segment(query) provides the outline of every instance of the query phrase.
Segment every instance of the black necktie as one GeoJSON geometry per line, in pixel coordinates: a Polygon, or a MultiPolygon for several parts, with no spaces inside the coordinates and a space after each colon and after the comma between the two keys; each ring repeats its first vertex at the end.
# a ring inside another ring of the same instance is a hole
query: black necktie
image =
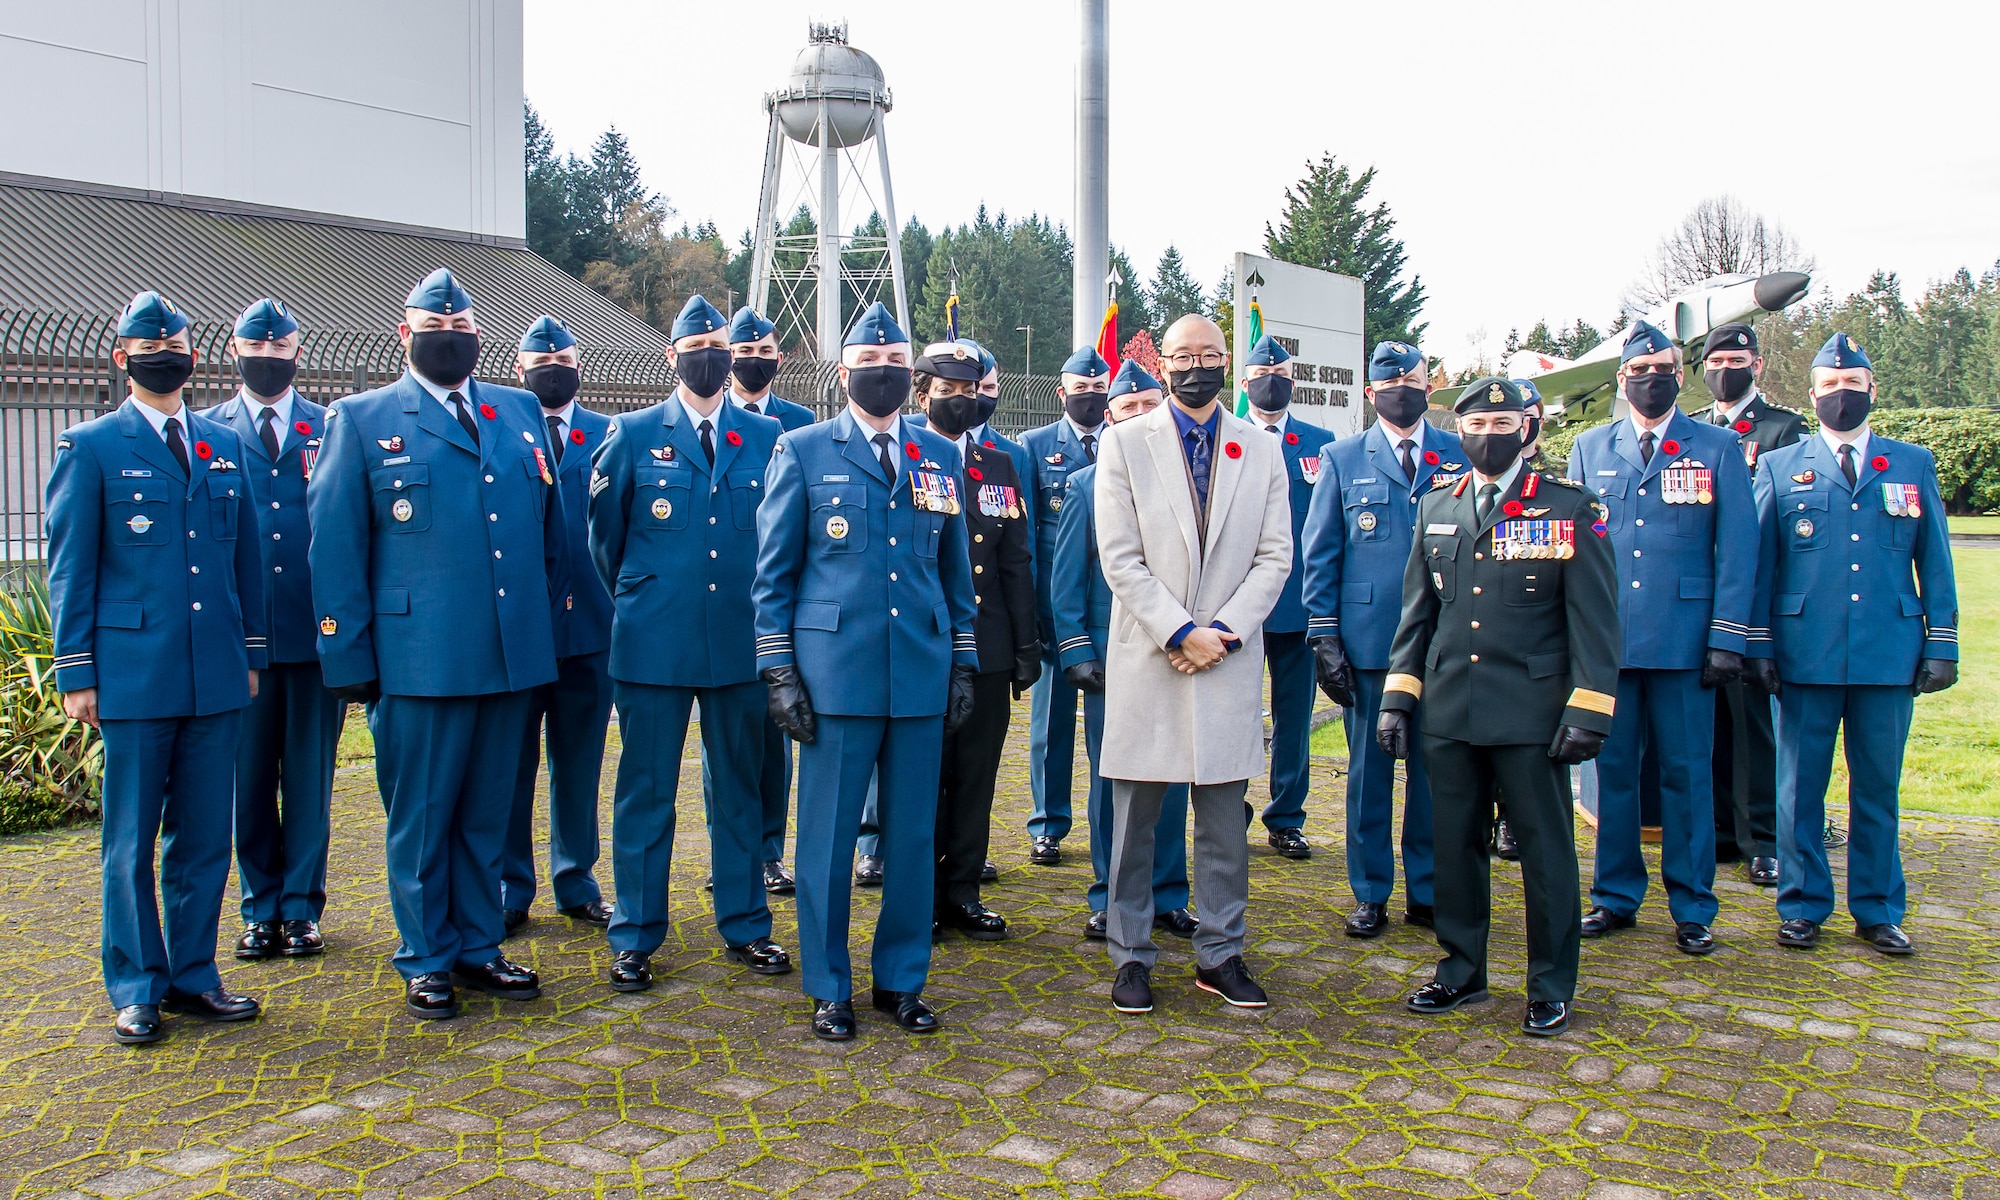
{"type": "Polygon", "coordinates": [[[1092,434],[1085,434],[1082,438],[1082,444],[1088,461],[1094,464],[1096,451],[1096,437],[1092,434]]]}
{"type": "Polygon", "coordinates": [[[1853,446],[1849,444],[1842,444],[1839,449],[1840,462],[1843,475],[1851,488],[1856,484],[1858,477],[1853,446]]]}
{"type": "Polygon", "coordinates": [[[166,443],[184,473],[191,473],[190,461],[186,444],[181,429],[179,417],[171,417],[166,420],[164,428],[166,443]]]}
{"type": "Polygon", "coordinates": [[[274,409],[268,407],[263,410],[259,432],[260,438],[269,458],[274,462],[280,457],[280,444],[274,426],[274,409]]]}
{"type": "Polygon", "coordinates": [[[698,428],[699,439],[709,466],[713,467],[715,459],[715,452],[712,425],[708,419],[704,419],[698,428]]]}
{"type": "Polygon", "coordinates": [[[458,421],[476,447],[480,441],[479,432],[468,408],[463,394],[457,391],[451,391],[448,398],[454,407],[458,421]]]}
{"type": "Polygon", "coordinates": [[[757,402],[750,402],[743,405],[746,410],[752,414],[761,415],[761,410],[757,402]]]}
{"type": "Polygon", "coordinates": [[[1640,450],[1643,464],[1649,464],[1654,452],[1655,434],[1651,431],[1645,431],[1640,436],[1640,450]]]}
{"type": "Polygon", "coordinates": [[[551,447],[551,453],[556,463],[560,464],[563,453],[563,444],[562,423],[559,417],[554,415],[549,415],[546,419],[548,437],[551,447]]]}
{"type": "Polygon", "coordinates": [[[1500,492],[1500,485],[1488,483],[1483,485],[1479,488],[1477,500],[1477,515],[1481,525],[1485,524],[1492,512],[1500,492]]]}
{"type": "Polygon", "coordinates": [[[890,452],[890,446],[893,439],[889,433],[883,432],[875,435],[871,440],[877,445],[880,464],[892,485],[896,482],[897,474],[894,460],[890,452]]]}
{"type": "Polygon", "coordinates": [[[1266,426],[1268,432],[1274,435],[1281,433],[1280,427],[1274,425],[1266,426]]]}
{"type": "Polygon", "coordinates": [[[1415,460],[1414,455],[1415,443],[1413,439],[1406,438],[1401,440],[1399,447],[1401,463],[1407,481],[1415,482],[1415,460]]]}

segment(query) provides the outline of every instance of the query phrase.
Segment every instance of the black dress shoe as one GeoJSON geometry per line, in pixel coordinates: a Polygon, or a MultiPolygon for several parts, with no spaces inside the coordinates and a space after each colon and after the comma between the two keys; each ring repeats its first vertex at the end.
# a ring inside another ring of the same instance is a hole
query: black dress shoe
{"type": "Polygon", "coordinates": [[[1435,911],[1433,905],[1410,901],[1402,918],[1406,924],[1435,929],[1435,911]]]}
{"type": "Polygon", "coordinates": [[[1091,913],[1086,923],[1085,930],[1085,937],[1094,940],[1108,940],[1108,910],[1099,910],[1091,913]]]}
{"type": "Polygon", "coordinates": [[[1183,907],[1156,914],[1154,920],[1154,928],[1178,937],[1191,939],[1199,928],[1199,921],[1189,909],[1183,907]]]}
{"type": "Polygon", "coordinates": [[[1706,955],[1714,949],[1716,944],[1709,926],[1696,922],[1679,922],[1676,927],[1675,942],[1677,949],[1684,953],[1692,955],[1706,955]]]}
{"type": "Polygon", "coordinates": [[[726,958],[745,966],[754,973],[769,975],[779,975],[789,973],[792,969],[792,962],[787,951],[767,936],[755,938],[752,942],[739,946],[726,946],[726,958]]]}
{"type": "Polygon", "coordinates": [[[319,955],[325,950],[324,939],[316,922],[302,919],[283,922],[282,930],[281,953],[288,957],[303,957],[319,955]]]}
{"type": "Polygon", "coordinates": [[[253,1019],[259,1015],[261,1007],[258,1001],[251,997],[233,994],[219,986],[198,994],[168,991],[161,1005],[168,1012],[189,1015],[216,1022],[229,1022],[253,1019]]]}
{"type": "Polygon", "coordinates": [[[1058,865],[1061,860],[1060,841],[1054,837],[1040,836],[1031,839],[1029,861],[1036,865],[1058,865]]]}
{"type": "Polygon", "coordinates": [[[1566,1031],[1569,1021],[1569,1003],[1561,1001],[1530,1001],[1527,1006],[1521,1027],[1523,1033],[1539,1037],[1551,1037],[1566,1031]]]}
{"type": "Polygon", "coordinates": [[[1775,857],[1765,856],[1755,856],[1749,861],[1748,876],[1751,883],[1761,887],[1775,887],[1778,882],[1778,862],[1775,857]]]}
{"type": "Polygon", "coordinates": [[[1816,947],[1819,935],[1819,925],[1811,920],[1800,918],[1783,920],[1778,928],[1777,938],[1778,944],[1785,947],[1811,949],[1816,947]]]}
{"type": "Polygon", "coordinates": [[[966,904],[950,906],[938,910],[936,920],[948,928],[957,930],[970,939],[985,941],[1004,940],[1007,936],[1007,923],[1004,917],[988,909],[978,900],[966,904]]]}
{"type": "Polygon", "coordinates": [[[918,1034],[935,1033],[941,1028],[941,1022],[931,1007],[916,992],[902,992],[877,988],[872,990],[872,1005],[876,1010],[891,1014],[899,1026],[907,1032],[918,1034]]]}
{"type": "Polygon", "coordinates": [[[415,976],[406,982],[406,1008],[419,1019],[431,1020],[452,1018],[458,1015],[459,1007],[449,973],[437,972],[415,976]]]}
{"type": "Polygon", "coordinates": [[[1149,1012],[1153,1010],[1153,999],[1150,984],[1150,969],[1143,963],[1133,961],[1125,964],[1118,969],[1111,991],[1112,1005],[1117,1012],[1134,1014],[1149,1012]]]}
{"type": "Polygon", "coordinates": [[[503,940],[510,938],[529,921],[529,914],[527,910],[513,909],[503,910],[503,940]]]}
{"type": "Polygon", "coordinates": [[[854,879],[855,885],[859,887],[878,887],[882,885],[884,861],[880,855],[861,855],[857,860],[854,879]]]}
{"type": "Polygon", "coordinates": [[[1387,929],[1389,924],[1384,903],[1362,902],[1344,923],[1344,932],[1348,937],[1370,939],[1380,936],[1387,929]]]}
{"type": "Polygon", "coordinates": [[[532,1000],[540,996],[539,982],[537,973],[512,962],[503,955],[497,955],[486,963],[471,967],[458,967],[452,973],[453,983],[483,991],[500,999],[513,1000],[532,1000]]]}
{"type": "Polygon", "coordinates": [[[996,882],[999,877],[999,868],[992,860],[988,859],[983,862],[980,878],[982,883],[989,883],[996,882]]]}
{"type": "Polygon", "coordinates": [[[1866,926],[1856,925],[1856,936],[1884,955],[1895,956],[1913,955],[1916,948],[1902,929],[1894,923],[1880,923],[1866,926]]]}
{"type": "Polygon", "coordinates": [[[1616,930],[1630,928],[1636,924],[1635,917],[1616,913],[1602,906],[1593,906],[1581,921],[1581,937],[1594,938],[1604,936],[1616,930]]]}
{"type": "Polygon", "coordinates": [[[1240,955],[1235,955],[1213,968],[1196,968],[1196,986],[1202,990],[1219,995],[1231,1006],[1243,1008],[1262,1008],[1269,1005],[1269,997],[1250,975],[1240,955]]]}
{"type": "Polygon", "coordinates": [[[1463,1005],[1480,1003],[1489,999],[1489,993],[1485,987],[1453,987],[1434,979],[1421,987],[1406,1000],[1406,1007],[1411,1011],[1428,1014],[1439,1014],[1449,1012],[1463,1005]]]}
{"type": "Polygon", "coordinates": [[[1504,861],[1518,861],[1520,857],[1520,849],[1509,821],[1503,818],[1496,823],[1493,845],[1493,854],[1504,861]]]}
{"type": "Polygon", "coordinates": [[[277,954],[282,936],[277,922],[251,922],[246,925],[235,946],[234,955],[238,960],[253,961],[265,959],[277,954]]]}
{"type": "Polygon", "coordinates": [[[816,1003],[811,1022],[811,1029],[814,1036],[824,1041],[837,1042],[851,1040],[855,1037],[856,1021],[851,1001],[842,1000],[823,1000],[816,1003]]]}
{"type": "Polygon", "coordinates": [[[796,890],[796,881],[794,876],[781,860],[770,860],[763,863],[763,882],[767,893],[782,895],[794,894],[796,890]]]}
{"type": "Polygon", "coordinates": [[[1283,857],[1294,859],[1311,859],[1313,851],[1311,845],[1300,830],[1295,828],[1271,829],[1267,836],[1268,843],[1283,857]]]}
{"type": "Polygon", "coordinates": [[[609,974],[609,984],[615,992],[636,992],[648,990],[653,986],[653,977],[650,968],[650,954],[643,951],[628,950],[616,952],[609,974]]]}
{"type": "Polygon", "coordinates": [[[602,927],[608,925],[613,914],[613,905],[600,896],[584,903],[565,907],[558,910],[559,914],[574,920],[579,920],[602,927]]]}
{"type": "Polygon", "coordinates": [[[122,1044],[146,1044],[161,1040],[166,1034],[158,1006],[146,1004],[121,1007],[116,1013],[113,1029],[113,1039],[122,1044]]]}

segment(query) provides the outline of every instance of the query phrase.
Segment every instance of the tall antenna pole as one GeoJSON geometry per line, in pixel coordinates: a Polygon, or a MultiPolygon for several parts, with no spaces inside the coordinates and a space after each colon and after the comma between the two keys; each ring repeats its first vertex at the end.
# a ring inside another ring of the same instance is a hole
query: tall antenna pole
{"type": "Polygon", "coordinates": [[[1073,277],[1073,345],[1094,344],[1106,308],[1105,280],[1109,271],[1108,242],[1108,0],[1078,0],[1079,36],[1075,97],[1075,239],[1073,277]]]}
{"type": "Polygon", "coordinates": [[[834,139],[826,96],[819,97],[820,179],[821,190],[818,238],[817,323],[816,354],[822,360],[838,359],[844,332],[842,317],[843,284],[841,254],[839,148],[834,139]]]}

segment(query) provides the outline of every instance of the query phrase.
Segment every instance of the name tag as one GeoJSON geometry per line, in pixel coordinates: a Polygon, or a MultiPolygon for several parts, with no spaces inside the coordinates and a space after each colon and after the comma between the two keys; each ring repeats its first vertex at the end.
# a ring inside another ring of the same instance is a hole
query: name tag
{"type": "Polygon", "coordinates": [[[1459,527],[1454,523],[1433,523],[1427,525],[1425,531],[1426,535],[1456,535],[1459,527]]]}
{"type": "Polygon", "coordinates": [[[128,478],[149,478],[153,476],[153,471],[142,469],[140,470],[122,470],[121,475],[128,478]]]}
{"type": "Polygon", "coordinates": [[[1615,477],[1620,473],[1615,469],[1600,470],[1595,473],[1600,477],[1615,477]]]}
{"type": "Polygon", "coordinates": [[[1368,477],[1364,478],[1358,478],[1350,481],[1350,484],[1357,485],[1368,484],[1378,482],[1379,477],[1368,477]]]}
{"type": "Polygon", "coordinates": [[[384,459],[380,465],[386,467],[405,464],[412,461],[412,456],[408,455],[403,455],[384,459]]]}
{"type": "Polygon", "coordinates": [[[822,482],[831,483],[845,483],[851,481],[851,476],[847,474],[828,474],[822,476],[822,482]]]}

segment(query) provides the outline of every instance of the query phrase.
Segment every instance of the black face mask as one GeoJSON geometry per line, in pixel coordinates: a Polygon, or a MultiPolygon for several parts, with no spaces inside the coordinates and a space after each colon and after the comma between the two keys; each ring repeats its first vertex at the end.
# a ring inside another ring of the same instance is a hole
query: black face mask
{"type": "Polygon", "coordinates": [[[1821,424],[1837,432],[1846,432],[1857,428],[1865,422],[1872,408],[1872,394],[1866,390],[1844,389],[1814,397],[1815,414],[1821,424]]]}
{"type": "Polygon", "coordinates": [[[1746,396],[1755,382],[1752,370],[1746,367],[1723,367],[1704,370],[1704,381],[1713,398],[1724,405],[1733,405],[1746,396]]]}
{"type": "Polygon", "coordinates": [[[427,379],[441,387],[456,387],[470,378],[477,365],[480,348],[479,336],[475,333],[458,330],[431,330],[412,333],[409,351],[410,363],[427,379]]]}
{"type": "Polygon", "coordinates": [[[238,370],[248,391],[255,396],[274,399],[283,397],[290,389],[295,378],[298,364],[295,358],[264,356],[239,356],[236,361],[238,370]]]}
{"type": "Polygon", "coordinates": [[[158,395],[171,394],[184,386],[192,375],[194,363],[191,353],[163,350],[147,354],[128,356],[126,371],[133,382],[146,391],[158,395]]]}
{"type": "Polygon", "coordinates": [[[1627,377],[1624,384],[1626,398],[1635,410],[1648,420],[1656,420],[1674,408],[1680,389],[1679,380],[1672,375],[1647,374],[1627,377]]]}
{"type": "Polygon", "coordinates": [[[1077,393],[1065,393],[1064,398],[1064,411],[1078,427],[1085,430],[1094,430],[1103,423],[1108,407],[1108,392],[1086,391],[1077,393]]]}
{"type": "Polygon", "coordinates": [[[1379,417],[1393,426],[1405,429],[1413,428],[1423,417],[1429,406],[1427,389],[1412,385],[1400,385],[1373,390],[1373,403],[1379,417]]]}
{"type": "Polygon", "coordinates": [[[933,395],[927,402],[928,419],[932,428],[945,437],[956,439],[976,424],[978,401],[976,394],[933,395]]]}
{"type": "Polygon", "coordinates": [[[1167,377],[1169,390],[1184,406],[1197,409],[1206,405],[1220,392],[1225,378],[1225,369],[1221,367],[1205,367],[1197,366],[1184,371],[1168,370],[1167,377]]]}
{"type": "Polygon", "coordinates": [[[878,419],[892,415],[900,409],[909,396],[912,384],[912,371],[909,366],[877,365],[851,368],[848,372],[847,389],[850,399],[869,415],[878,419]]]}
{"type": "Polygon", "coordinates": [[[1246,387],[1250,404],[1256,410],[1267,413],[1280,413],[1288,407],[1293,396],[1294,380],[1280,375],[1266,375],[1247,380],[1246,387]]]}
{"type": "Polygon", "coordinates": [[[775,358],[739,357],[731,361],[731,372],[745,395],[755,395],[762,392],[771,385],[779,365],[775,358]]]}
{"type": "Polygon", "coordinates": [[[1526,443],[1523,429],[1503,434],[1461,434],[1460,438],[1465,455],[1474,469],[1489,478],[1503,474],[1514,464],[1526,443]]]}
{"type": "Polygon", "coordinates": [[[674,363],[681,385],[692,395],[706,399],[717,395],[726,383],[732,368],[732,361],[727,348],[708,347],[679,352],[674,363]]]}
{"type": "Polygon", "coordinates": [[[528,389],[535,394],[543,407],[552,410],[560,409],[571,401],[580,391],[580,372],[578,368],[559,363],[548,363],[527,370],[524,374],[524,381],[528,389]]]}
{"type": "Polygon", "coordinates": [[[989,396],[982,393],[978,398],[978,425],[989,424],[996,409],[999,399],[997,395],[989,396]]]}
{"type": "Polygon", "coordinates": [[[1542,418],[1530,415],[1525,418],[1523,437],[1523,447],[1533,446],[1539,438],[1542,428],[1542,418]]]}

